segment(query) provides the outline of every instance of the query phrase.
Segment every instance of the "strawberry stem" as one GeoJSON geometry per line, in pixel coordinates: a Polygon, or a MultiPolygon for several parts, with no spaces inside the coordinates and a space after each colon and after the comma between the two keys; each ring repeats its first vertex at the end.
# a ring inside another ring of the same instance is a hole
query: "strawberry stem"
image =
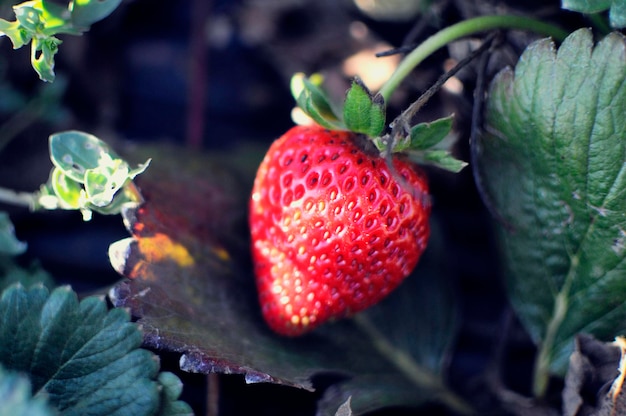
{"type": "Polygon", "coordinates": [[[365,333],[368,337],[377,351],[384,357],[390,361],[394,366],[414,384],[421,389],[425,388],[433,392],[433,397],[435,398],[460,414],[468,415],[473,413],[472,408],[461,398],[447,388],[444,384],[441,378],[421,366],[406,352],[394,346],[364,314],[358,314],[353,317],[353,320],[361,331],[365,333]]]}
{"type": "Polygon", "coordinates": [[[410,73],[413,69],[434,52],[452,42],[469,35],[493,29],[514,29],[527,30],[550,36],[561,42],[567,35],[567,32],[550,24],[534,19],[521,16],[503,15],[496,15],[492,16],[482,16],[460,22],[441,30],[428,38],[404,58],[396,70],[379,91],[386,103],[400,84],[410,73]]]}

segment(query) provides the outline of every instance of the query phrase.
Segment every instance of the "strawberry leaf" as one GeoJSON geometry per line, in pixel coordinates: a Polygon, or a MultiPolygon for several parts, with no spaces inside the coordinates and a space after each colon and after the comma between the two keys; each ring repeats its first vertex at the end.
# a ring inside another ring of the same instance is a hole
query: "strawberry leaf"
{"type": "Polygon", "coordinates": [[[19,283],[26,287],[38,284],[51,288],[56,286],[51,276],[43,269],[38,264],[34,263],[25,268],[17,264],[12,259],[4,257],[6,258],[0,258],[0,291],[14,284],[19,283]]]}
{"type": "Polygon", "coordinates": [[[310,117],[321,126],[326,128],[338,130],[345,130],[343,123],[335,113],[329,100],[324,92],[318,85],[321,81],[321,77],[312,77],[312,79],[306,78],[303,74],[299,73],[292,78],[291,85],[291,91],[299,107],[310,117]]]}
{"type": "Polygon", "coordinates": [[[468,165],[467,163],[454,157],[448,150],[440,149],[429,149],[431,150],[417,151],[407,151],[408,156],[414,163],[429,165],[437,167],[441,169],[456,173],[460,172],[464,167],[468,165]]]}
{"type": "Polygon", "coordinates": [[[548,371],[561,375],[565,373],[577,333],[589,333],[603,340],[610,340],[626,331],[626,223],[626,159],[626,46],[622,35],[613,32],[594,47],[590,30],[579,30],[570,35],[556,52],[553,42],[547,39],[529,45],[514,70],[502,70],[492,84],[486,108],[486,125],[478,167],[487,198],[504,223],[499,229],[510,299],[521,320],[540,349],[537,364],[538,378],[534,390],[541,393],[548,371]]]}
{"type": "Polygon", "coordinates": [[[16,237],[14,231],[14,227],[7,213],[0,211],[0,255],[10,255],[12,256],[24,253],[26,249],[26,243],[19,241],[16,237]]]}
{"type": "Polygon", "coordinates": [[[0,414],[15,416],[52,416],[56,414],[53,409],[49,406],[44,397],[32,397],[31,383],[25,375],[15,372],[6,370],[0,366],[0,414]]]}
{"type": "Polygon", "coordinates": [[[622,28],[626,27],[626,1],[622,0],[561,0],[562,8],[582,13],[589,14],[599,13],[609,9],[609,18],[611,26],[615,28],[622,28]]]}
{"type": "Polygon", "coordinates": [[[159,406],[172,400],[160,396],[161,385],[157,379],[158,363],[151,352],[139,348],[142,338],[141,333],[135,324],[130,322],[128,313],[122,309],[108,310],[106,302],[102,298],[90,297],[79,302],[76,294],[67,287],[58,288],[50,293],[42,286],[35,286],[28,290],[18,284],[4,290],[0,299],[0,361],[7,369],[29,374],[35,397],[47,397],[51,405],[65,414],[120,415],[153,415],[159,406]]]}
{"type": "MultiPolygon", "coordinates": [[[[109,294],[114,305],[128,307],[145,330],[144,343],[154,348],[181,352],[181,369],[189,372],[242,374],[248,383],[266,382],[313,390],[312,377],[330,373],[344,375],[351,383],[338,386],[342,393],[325,400],[332,415],[346,399],[342,392],[353,392],[353,414],[362,414],[364,408],[378,408],[389,405],[418,405],[427,400],[442,398],[437,393],[446,390],[441,383],[444,355],[455,331],[453,302],[448,296],[449,281],[441,277],[441,267],[429,267],[428,255],[424,254],[417,272],[404,283],[404,293],[395,292],[377,313],[368,316],[387,342],[410,357],[433,384],[411,382],[400,368],[394,367],[354,323],[348,319],[328,324],[300,338],[285,338],[272,333],[262,318],[249,256],[245,210],[251,186],[251,178],[233,170],[235,164],[221,154],[211,158],[188,152],[165,149],[159,154],[151,151],[154,166],[137,180],[146,201],[141,207],[126,210],[124,216],[132,237],[113,244],[110,250],[111,262],[118,271],[131,279],[118,284],[109,294]],[[400,334],[412,333],[410,342],[401,339],[400,334]],[[421,319],[427,309],[429,320],[421,319]]],[[[242,166],[259,164],[248,160],[242,166]]]]}
{"type": "Polygon", "coordinates": [[[385,116],[386,110],[383,97],[379,94],[373,96],[360,79],[355,78],[351,86],[346,95],[343,110],[343,117],[346,127],[351,131],[364,134],[370,137],[379,137],[385,126],[385,116]]]}
{"type": "Polygon", "coordinates": [[[423,150],[428,149],[438,144],[449,135],[452,129],[453,120],[453,116],[450,116],[442,118],[429,122],[423,122],[411,127],[409,148],[415,150],[423,150]]]}

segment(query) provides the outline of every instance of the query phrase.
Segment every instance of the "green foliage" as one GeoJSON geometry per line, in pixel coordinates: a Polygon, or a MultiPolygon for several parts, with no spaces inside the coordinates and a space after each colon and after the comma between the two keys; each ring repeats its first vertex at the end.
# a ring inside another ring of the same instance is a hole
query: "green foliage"
{"type": "Polygon", "coordinates": [[[425,150],[437,145],[445,138],[449,135],[452,129],[453,120],[453,116],[448,116],[429,123],[420,123],[412,127],[410,133],[410,141],[409,148],[416,150],[425,150]]]}
{"type": "Polygon", "coordinates": [[[623,36],[613,33],[594,46],[591,31],[579,30],[570,35],[556,53],[554,44],[546,39],[529,45],[514,70],[503,70],[492,83],[486,110],[486,134],[483,139],[483,153],[479,160],[479,168],[489,199],[504,223],[500,231],[511,302],[540,350],[537,361],[535,393],[543,394],[548,372],[564,375],[575,335],[584,331],[607,341],[626,331],[626,197],[626,139],[626,47],[623,36]]]}
{"type": "Polygon", "coordinates": [[[49,140],[50,156],[54,166],[49,180],[41,189],[37,199],[35,208],[56,209],[79,209],[86,221],[90,219],[93,211],[105,214],[117,214],[125,204],[141,202],[141,197],[131,181],[149,166],[149,161],[132,170],[128,163],[122,159],[105,143],[93,135],[77,131],[68,131],[51,135],[49,140]]]}
{"type": "Polygon", "coordinates": [[[55,284],[53,279],[41,266],[36,263],[31,264],[27,267],[23,267],[19,265],[10,257],[0,257],[0,291],[16,283],[19,283],[27,287],[37,284],[44,285],[49,288],[53,288],[55,284]]]}
{"type": "Polygon", "coordinates": [[[432,165],[451,172],[456,173],[460,172],[463,168],[467,166],[467,162],[460,160],[453,156],[449,150],[441,149],[430,149],[423,152],[421,156],[422,157],[412,158],[419,163],[432,165]]]}
{"type": "Polygon", "coordinates": [[[48,404],[44,397],[32,397],[31,385],[30,381],[25,375],[12,371],[7,371],[0,365],[0,414],[4,415],[19,416],[51,416],[57,414],[48,404]]]}
{"type": "Polygon", "coordinates": [[[20,266],[14,261],[13,257],[24,253],[26,249],[27,245],[16,238],[14,234],[14,228],[7,213],[0,211],[0,291],[15,283],[21,283],[27,286],[37,283],[46,285],[48,287],[54,287],[54,282],[50,275],[35,263],[26,268],[20,266]]]}
{"type": "Polygon", "coordinates": [[[54,65],[54,58],[62,41],[54,35],[65,34],[79,35],[89,29],[90,25],[106,17],[120,4],[122,0],[72,0],[66,8],[49,0],[33,0],[16,5],[13,9],[17,20],[10,22],[0,18],[0,36],[6,35],[11,41],[15,50],[31,42],[31,63],[41,80],[51,82],[55,80],[54,65]]]}
{"type": "Polygon", "coordinates": [[[22,254],[26,249],[26,244],[20,241],[15,237],[13,225],[7,213],[3,212],[0,212],[0,255],[10,255],[10,256],[22,254]]]}
{"type": "MultiPolygon", "coordinates": [[[[467,164],[467,163],[454,157],[447,147],[451,144],[449,139],[453,137],[452,131],[453,121],[453,116],[449,116],[426,123],[425,121],[410,128],[410,133],[395,144],[393,148],[394,152],[404,152],[416,163],[435,166],[441,169],[456,173],[460,172],[467,164]]],[[[401,116],[393,123],[405,123],[401,116]]],[[[384,148],[384,144],[380,144],[375,139],[375,143],[380,148],[384,148]]]]}
{"type": "Polygon", "coordinates": [[[188,404],[178,400],[182,392],[183,385],[180,379],[174,374],[170,372],[161,372],[158,376],[158,380],[161,390],[161,407],[158,412],[158,416],[190,416],[193,414],[188,404]]]}
{"type": "Polygon", "coordinates": [[[75,293],[66,287],[56,289],[51,293],[42,286],[35,286],[27,291],[21,284],[5,289],[0,300],[0,361],[7,369],[24,373],[30,376],[35,398],[47,398],[50,404],[65,415],[91,414],[96,415],[169,415],[191,414],[188,406],[176,400],[181,389],[172,375],[158,375],[158,361],[152,353],[140,348],[143,336],[136,325],[130,322],[128,313],[122,309],[107,310],[107,305],[102,298],[90,297],[79,302],[75,293]]]}
{"type": "Polygon", "coordinates": [[[27,286],[34,284],[42,284],[48,287],[54,287],[54,282],[50,275],[35,263],[26,268],[20,266],[14,261],[13,257],[24,253],[27,247],[26,243],[20,241],[15,237],[13,225],[7,213],[0,211],[0,291],[15,283],[20,283],[27,286]]]}
{"type": "Polygon", "coordinates": [[[308,78],[300,73],[293,76],[291,82],[291,91],[299,107],[320,126],[337,130],[344,130],[347,128],[336,114],[330,102],[320,87],[323,78],[319,75],[308,78]]]}
{"type": "Polygon", "coordinates": [[[74,25],[78,27],[88,28],[91,25],[105,18],[113,12],[118,7],[122,0],[73,0],[70,4],[69,9],[71,12],[71,20],[74,25]]]}
{"type": "Polygon", "coordinates": [[[562,8],[582,13],[589,14],[599,13],[604,11],[609,10],[609,20],[612,27],[619,29],[626,27],[626,0],[561,0],[562,8]]]}

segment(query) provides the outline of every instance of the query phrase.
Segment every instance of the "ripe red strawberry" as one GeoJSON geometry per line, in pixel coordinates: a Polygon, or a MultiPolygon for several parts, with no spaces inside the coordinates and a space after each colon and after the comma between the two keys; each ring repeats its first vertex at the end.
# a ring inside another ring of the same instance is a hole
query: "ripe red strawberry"
{"type": "Polygon", "coordinates": [[[395,169],[407,183],[399,183],[379,153],[368,146],[369,141],[362,136],[347,131],[332,131],[316,126],[296,126],[273,143],[258,170],[251,199],[249,217],[257,287],[264,317],[271,328],[279,334],[294,336],[310,330],[330,319],[348,316],[375,304],[395,289],[414,268],[427,243],[429,232],[428,220],[430,211],[426,178],[419,168],[395,155],[393,159],[395,169]]]}

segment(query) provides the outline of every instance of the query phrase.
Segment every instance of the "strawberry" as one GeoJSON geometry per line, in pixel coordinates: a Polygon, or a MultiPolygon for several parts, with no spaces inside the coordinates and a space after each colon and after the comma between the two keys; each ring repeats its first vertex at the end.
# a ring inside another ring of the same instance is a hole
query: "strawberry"
{"type": "Polygon", "coordinates": [[[256,281],[263,316],[270,327],[277,333],[288,336],[300,335],[329,320],[349,316],[378,302],[395,289],[414,268],[426,246],[429,235],[430,207],[426,177],[420,169],[402,156],[393,155],[393,171],[366,136],[347,131],[336,131],[317,126],[296,126],[272,144],[258,170],[251,198],[249,216],[256,281]]]}

